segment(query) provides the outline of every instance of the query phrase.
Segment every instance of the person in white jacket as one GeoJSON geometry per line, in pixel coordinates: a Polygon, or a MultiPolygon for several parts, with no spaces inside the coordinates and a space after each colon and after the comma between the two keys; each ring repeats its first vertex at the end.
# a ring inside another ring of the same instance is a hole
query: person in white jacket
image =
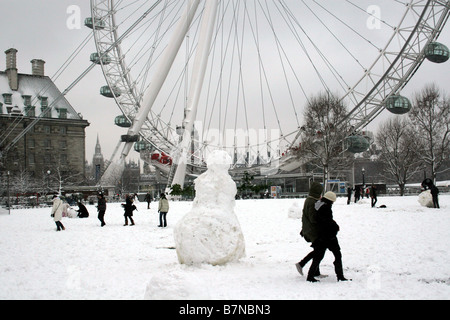
{"type": "Polygon", "coordinates": [[[63,207],[63,202],[57,195],[53,196],[53,205],[51,215],[53,217],[57,227],[57,231],[65,230],[65,228],[61,222],[62,218],[63,207]]]}
{"type": "Polygon", "coordinates": [[[160,199],[159,202],[158,211],[160,214],[159,218],[160,222],[161,223],[157,226],[160,227],[167,227],[167,221],[166,219],[167,213],[169,210],[169,203],[164,193],[161,193],[160,199]]]}

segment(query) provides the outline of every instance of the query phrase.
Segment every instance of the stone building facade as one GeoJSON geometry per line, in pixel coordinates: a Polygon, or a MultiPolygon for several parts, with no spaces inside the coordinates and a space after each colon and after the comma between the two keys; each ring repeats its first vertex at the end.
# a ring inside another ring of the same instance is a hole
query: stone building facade
{"type": "Polygon", "coordinates": [[[5,172],[9,171],[11,175],[21,172],[25,172],[31,177],[38,178],[50,173],[57,173],[68,177],[72,176],[78,181],[83,181],[85,174],[85,129],[89,124],[71,105],[48,76],[44,72],[44,60],[36,59],[31,61],[31,74],[18,73],[16,65],[17,49],[10,49],[6,52],[6,71],[0,71],[0,171],[5,172]]]}

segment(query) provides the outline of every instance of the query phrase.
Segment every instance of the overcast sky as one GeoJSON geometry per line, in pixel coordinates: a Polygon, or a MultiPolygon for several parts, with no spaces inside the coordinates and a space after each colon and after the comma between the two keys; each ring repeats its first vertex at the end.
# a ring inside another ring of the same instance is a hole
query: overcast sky
{"type": "MultiPolygon", "coordinates": [[[[2,53],[9,48],[14,48],[18,50],[17,59],[19,73],[31,73],[31,67],[30,60],[37,58],[45,60],[45,74],[52,77],[74,50],[92,31],[83,25],[84,18],[90,16],[90,1],[86,0],[0,0],[0,11],[2,15],[0,22],[0,41],[2,53]],[[67,24],[75,12],[69,10],[75,6],[80,9],[80,26],[69,28],[67,24]]],[[[86,130],[86,159],[91,162],[97,136],[98,134],[101,143],[103,154],[106,159],[110,157],[121,135],[127,132],[113,124],[114,118],[121,113],[113,99],[107,99],[99,94],[100,87],[106,84],[100,66],[92,71],[66,96],[77,112],[81,113],[85,119],[89,121],[90,125],[86,130]]],[[[449,94],[449,85],[450,81],[449,64],[439,65],[424,63],[404,92],[407,95],[422,88],[427,83],[435,82],[449,94]]],[[[56,82],[61,92],[89,65],[89,54],[96,51],[93,39],[83,51],[81,56],[76,61],[56,82]]],[[[450,46],[450,27],[447,26],[438,41],[450,46]]],[[[381,13],[389,13],[388,1],[382,1],[383,5],[381,13]]],[[[0,70],[5,70],[5,58],[0,58],[0,70]]],[[[133,150],[129,155],[134,159],[138,159],[137,154],[133,150]]],[[[342,0],[335,0],[336,4],[342,0]]]]}

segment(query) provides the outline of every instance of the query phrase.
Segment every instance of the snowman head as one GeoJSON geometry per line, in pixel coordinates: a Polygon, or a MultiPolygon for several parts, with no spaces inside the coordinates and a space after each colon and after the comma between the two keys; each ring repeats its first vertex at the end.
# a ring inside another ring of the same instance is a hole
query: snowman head
{"type": "Polygon", "coordinates": [[[222,150],[214,150],[207,158],[207,164],[208,170],[217,171],[228,171],[229,168],[231,164],[231,158],[228,154],[228,153],[222,150]]]}

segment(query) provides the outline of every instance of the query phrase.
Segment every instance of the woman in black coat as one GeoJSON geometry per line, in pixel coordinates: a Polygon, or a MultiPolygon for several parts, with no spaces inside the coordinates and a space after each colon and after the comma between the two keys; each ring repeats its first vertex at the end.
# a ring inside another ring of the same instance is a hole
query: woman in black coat
{"type": "Polygon", "coordinates": [[[126,203],[121,205],[124,207],[125,214],[124,212],[125,222],[124,226],[127,226],[128,224],[128,219],[129,217],[131,224],[129,225],[133,226],[134,224],[133,218],[132,218],[134,209],[135,210],[137,210],[136,206],[133,204],[131,196],[127,195],[126,198],[126,203]]]}
{"type": "Polygon", "coordinates": [[[336,195],[332,192],[327,192],[320,200],[316,202],[315,207],[317,211],[318,231],[318,239],[313,243],[314,253],[313,261],[306,280],[312,282],[317,282],[311,270],[314,270],[319,265],[325,254],[325,251],[328,249],[332,252],[335,258],[334,264],[338,282],[339,281],[347,281],[343,274],[342,257],[337,237],[337,235],[339,228],[338,224],[333,220],[332,205],[336,200],[336,195]]]}

